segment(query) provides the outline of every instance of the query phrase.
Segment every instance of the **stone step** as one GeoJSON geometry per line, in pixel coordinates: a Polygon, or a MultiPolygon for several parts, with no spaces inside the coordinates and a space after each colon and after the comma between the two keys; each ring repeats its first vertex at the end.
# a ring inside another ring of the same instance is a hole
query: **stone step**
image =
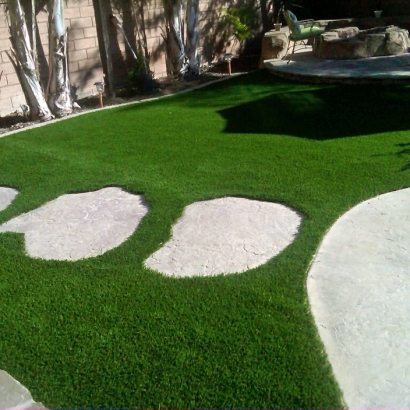
{"type": "Polygon", "coordinates": [[[0,370],[0,409],[12,408],[15,409],[35,409],[45,408],[43,404],[38,402],[35,402],[28,389],[11,376],[4,370],[0,370]]]}

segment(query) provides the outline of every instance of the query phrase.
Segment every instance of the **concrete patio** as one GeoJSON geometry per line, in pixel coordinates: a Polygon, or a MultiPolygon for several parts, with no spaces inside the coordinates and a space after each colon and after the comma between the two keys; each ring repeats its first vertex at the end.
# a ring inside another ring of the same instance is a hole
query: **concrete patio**
{"type": "Polygon", "coordinates": [[[395,56],[386,56],[346,60],[338,60],[322,59],[315,57],[312,53],[312,47],[296,51],[289,63],[289,56],[282,60],[277,59],[271,60],[265,60],[265,67],[275,75],[293,80],[324,83],[385,83],[389,84],[398,83],[410,83],[410,53],[407,53],[395,56]]]}

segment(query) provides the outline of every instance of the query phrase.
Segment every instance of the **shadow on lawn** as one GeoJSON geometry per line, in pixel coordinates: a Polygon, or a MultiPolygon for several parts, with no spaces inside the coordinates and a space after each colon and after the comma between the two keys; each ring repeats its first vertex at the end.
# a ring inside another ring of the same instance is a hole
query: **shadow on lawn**
{"type": "Polygon", "coordinates": [[[226,120],[225,133],[242,133],[287,135],[311,139],[323,140],[388,132],[410,130],[410,118],[408,114],[410,107],[410,94],[406,86],[360,85],[340,85],[326,88],[293,90],[292,92],[274,92],[270,95],[258,100],[241,104],[217,112],[226,120]]]}
{"type": "MultiPolygon", "coordinates": [[[[408,143],[402,143],[396,144],[396,146],[401,148],[395,155],[401,158],[403,157],[407,157],[407,159],[410,155],[410,142],[408,143]]],[[[410,170],[410,162],[406,163],[401,169],[401,171],[405,171],[410,170]]]]}

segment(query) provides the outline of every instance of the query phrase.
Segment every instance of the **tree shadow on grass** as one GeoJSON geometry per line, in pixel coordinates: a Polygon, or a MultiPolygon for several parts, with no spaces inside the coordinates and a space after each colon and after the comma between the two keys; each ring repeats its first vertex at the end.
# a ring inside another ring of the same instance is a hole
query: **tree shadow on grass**
{"type": "Polygon", "coordinates": [[[317,140],[321,140],[366,135],[396,131],[410,130],[410,116],[408,115],[410,106],[410,94],[406,86],[362,85],[340,85],[333,87],[276,92],[268,96],[252,102],[248,102],[217,111],[226,121],[224,132],[233,133],[267,134],[286,135],[317,140]]]}
{"type": "MultiPolygon", "coordinates": [[[[171,100],[173,104],[179,104],[193,110],[205,107],[213,109],[227,121],[223,132],[230,133],[265,134],[284,135],[310,139],[321,140],[368,135],[390,132],[410,130],[410,91],[409,86],[401,85],[361,84],[349,85],[307,84],[281,79],[272,75],[266,70],[259,70],[249,74],[235,77],[231,79],[211,84],[205,88],[177,96],[178,100],[171,100]]],[[[124,110],[134,110],[141,107],[132,106],[122,108],[124,110]]],[[[170,100],[158,101],[158,104],[169,104],[170,100]]]]}
{"type": "MultiPolygon", "coordinates": [[[[410,156],[410,142],[406,143],[402,143],[396,144],[396,146],[402,148],[397,152],[395,153],[397,157],[402,158],[404,157],[409,158],[410,156]]],[[[404,171],[410,170],[410,162],[408,162],[399,170],[404,171]]]]}

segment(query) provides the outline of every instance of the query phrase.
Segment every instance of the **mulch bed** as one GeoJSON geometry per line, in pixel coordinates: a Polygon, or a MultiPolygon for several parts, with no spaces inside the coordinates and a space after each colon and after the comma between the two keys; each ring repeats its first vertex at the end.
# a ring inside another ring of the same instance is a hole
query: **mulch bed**
{"type": "MultiPolygon", "coordinates": [[[[151,98],[174,94],[182,91],[191,89],[204,84],[215,81],[228,76],[228,64],[225,62],[221,62],[210,67],[197,76],[187,76],[180,79],[172,79],[164,78],[155,80],[155,84],[153,92],[146,94],[141,94],[133,93],[128,90],[117,90],[115,99],[104,96],[104,106],[118,105],[135,101],[139,101],[151,98]]],[[[38,121],[29,121],[23,114],[22,109],[0,118],[0,134],[4,134],[8,132],[28,127],[40,122],[38,121]]],[[[258,63],[259,55],[247,55],[233,59],[231,63],[231,71],[233,75],[252,71],[258,68],[258,63]]],[[[99,99],[97,94],[89,97],[78,100],[77,103],[82,109],[76,109],[75,112],[81,112],[99,109],[99,99]]]]}

